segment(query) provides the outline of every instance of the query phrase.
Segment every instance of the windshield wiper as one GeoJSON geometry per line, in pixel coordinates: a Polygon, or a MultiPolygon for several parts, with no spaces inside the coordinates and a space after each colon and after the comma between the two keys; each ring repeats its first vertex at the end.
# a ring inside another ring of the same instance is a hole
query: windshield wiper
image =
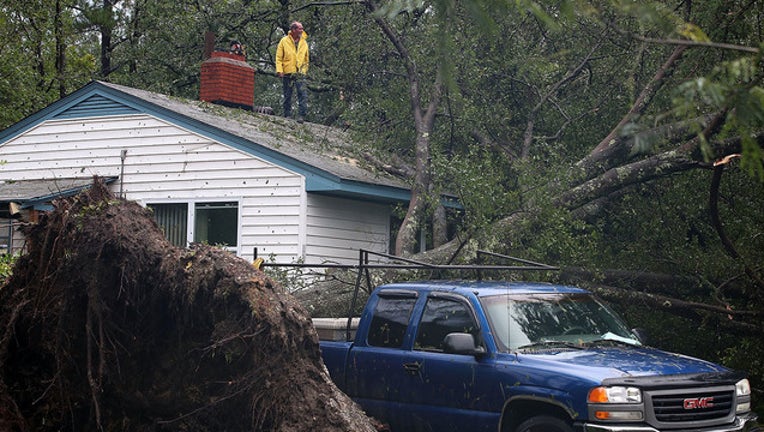
{"type": "Polygon", "coordinates": [[[584,349],[580,345],[565,341],[553,340],[542,340],[538,341],[518,347],[517,350],[523,350],[537,348],[552,348],[559,347],[575,349],[579,350],[584,349]]]}
{"type": "Polygon", "coordinates": [[[602,345],[611,345],[616,346],[618,345],[631,347],[635,347],[640,345],[639,343],[625,340],[610,338],[605,338],[603,339],[599,339],[585,342],[585,344],[589,346],[602,345]]]}

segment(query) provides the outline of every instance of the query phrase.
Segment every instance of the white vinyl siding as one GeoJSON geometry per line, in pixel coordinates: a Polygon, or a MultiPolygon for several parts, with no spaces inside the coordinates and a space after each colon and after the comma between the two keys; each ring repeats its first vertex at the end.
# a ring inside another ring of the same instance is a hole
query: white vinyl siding
{"type": "Polygon", "coordinates": [[[327,261],[336,263],[349,264],[358,263],[359,249],[386,253],[388,249],[390,230],[389,225],[391,208],[387,205],[316,195],[308,195],[307,237],[306,242],[306,263],[317,264],[327,261]]]}
{"type": "Polygon", "coordinates": [[[240,224],[237,254],[251,260],[255,246],[261,256],[276,255],[278,260],[287,262],[301,258],[304,246],[304,229],[300,215],[304,214],[305,198],[304,178],[298,174],[251,155],[148,115],[131,115],[81,119],[49,120],[8,141],[0,147],[0,159],[7,162],[0,167],[0,180],[13,180],[85,177],[96,175],[121,177],[109,187],[116,194],[122,191],[125,198],[142,203],[189,203],[234,201],[238,203],[240,224]]]}

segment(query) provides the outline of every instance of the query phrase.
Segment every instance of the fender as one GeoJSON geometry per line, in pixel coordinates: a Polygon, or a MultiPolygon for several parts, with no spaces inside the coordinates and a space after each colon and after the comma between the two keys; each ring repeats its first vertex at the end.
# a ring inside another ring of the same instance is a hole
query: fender
{"type": "MultiPolygon", "coordinates": [[[[511,412],[512,406],[519,404],[526,403],[537,405],[546,405],[553,411],[557,411],[565,413],[571,419],[575,419],[579,417],[579,413],[572,408],[572,398],[570,394],[549,388],[539,387],[513,386],[508,388],[511,393],[505,402],[501,412],[499,423],[499,430],[502,430],[501,426],[513,419],[505,419],[506,415],[511,412]]],[[[539,414],[536,410],[535,414],[539,414]]]]}

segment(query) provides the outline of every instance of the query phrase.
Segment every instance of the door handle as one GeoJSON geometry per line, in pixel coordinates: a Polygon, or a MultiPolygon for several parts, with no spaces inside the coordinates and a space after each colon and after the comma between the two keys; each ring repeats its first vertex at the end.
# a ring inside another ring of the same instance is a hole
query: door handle
{"type": "Polygon", "coordinates": [[[409,373],[414,374],[418,373],[420,369],[421,365],[421,363],[417,362],[411,362],[409,363],[404,363],[403,366],[404,370],[409,373]]]}

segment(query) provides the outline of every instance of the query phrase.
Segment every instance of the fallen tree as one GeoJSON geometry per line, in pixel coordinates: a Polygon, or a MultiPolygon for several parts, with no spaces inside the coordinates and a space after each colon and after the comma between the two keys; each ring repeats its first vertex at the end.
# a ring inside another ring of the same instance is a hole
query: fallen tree
{"type": "Polygon", "coordinates": [[[186,250],[169,245],[147,210],[134,203],[115,199],[98,180],[87,193],[55,203],[55,210],[27,229],[28,253],[19,259],[7,284],[0,289],[0,430],[140,431],[147,430],[221,431],[372,431],[375,427],[357,406],[334,386],[321,361],[317,338],[306,311],[289,295],[257,269],[223,249],[200,244],[186,250]]]}

